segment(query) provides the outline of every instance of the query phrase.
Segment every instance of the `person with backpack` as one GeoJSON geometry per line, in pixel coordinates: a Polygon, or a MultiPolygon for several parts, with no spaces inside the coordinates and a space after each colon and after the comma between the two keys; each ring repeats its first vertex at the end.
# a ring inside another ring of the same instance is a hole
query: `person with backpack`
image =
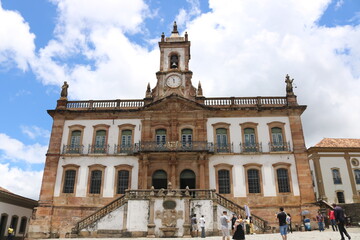
{"type": "Polygon", "coordinates": [[[288,227],[286,219],[287,219],[287,215],[284,211],[284,208],[282,207],[280,207],[280,211],[277,215],[277,219],[279,220],[279,227],[280,235],[281,235],[283,240],[287,240],[287,229],[288,227]]]}

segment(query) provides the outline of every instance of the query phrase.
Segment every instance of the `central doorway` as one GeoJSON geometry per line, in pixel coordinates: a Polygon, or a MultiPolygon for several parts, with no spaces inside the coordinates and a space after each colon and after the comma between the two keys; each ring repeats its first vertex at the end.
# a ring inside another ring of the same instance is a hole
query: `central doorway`
{"type": "Polygon", "coordinates": [[[180,189],[184,189],[188,186],[191,189],[195,189],[196,187],[196,176],[194,172],[192,170],[186,169],[187,170],[183,170],[180,175],[180,189]]]}
{"type": "Polygon", "coordinates": [[[167,189],[167,173],[163,170],[158,170],[154,172],[152,178],[152,185],[154,188],[155,189],[159,189],[164,188],[162,189],[167,189]]]}

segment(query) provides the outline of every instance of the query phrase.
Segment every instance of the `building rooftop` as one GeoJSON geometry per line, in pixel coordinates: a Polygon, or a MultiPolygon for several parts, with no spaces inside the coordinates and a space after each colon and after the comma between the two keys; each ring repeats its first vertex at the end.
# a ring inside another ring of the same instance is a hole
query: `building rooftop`
{"type": "Polygon", "coordinates": [[[322,140],[313,147],[339,148],[360,148],[360,139],[339,138],[338,138],[325,138],[322,140]]]}

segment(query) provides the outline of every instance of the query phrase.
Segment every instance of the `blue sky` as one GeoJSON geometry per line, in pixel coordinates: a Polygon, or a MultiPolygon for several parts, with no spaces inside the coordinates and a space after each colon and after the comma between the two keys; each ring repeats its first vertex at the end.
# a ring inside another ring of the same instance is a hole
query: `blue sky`
{"type": "Polygon", "coordinates": [[[15,193],[37,199],[52,122],[46,110],[55,108],[63,81],[69,81],[69,99],[132,99],[143,98],[148,81],[153,88],[156,82],[155,73],[158,69],[158,41],[162,32],[169,36],[173,20],[177,20],[180,32],[188,31],[192,47],[192,57],[190,67],[194,73],[193,86],[201,81],[205,96],[285,96],[284,78],[287,73],[294,79],[299,102],[309,107],[302,117],[307,147],[312,146],[325,137],[360,138],[360,113],[353,108],[359,102],[360,78],[360,0],[339,0],[299,1],[277,0],[271,1],[251,0],[151,0],[147,1],[137,0],[130,1],[116,0],[0,0],[0,73],[1,91],[0,98],[2,113],[0,129],[0,185],[15,193]]]}

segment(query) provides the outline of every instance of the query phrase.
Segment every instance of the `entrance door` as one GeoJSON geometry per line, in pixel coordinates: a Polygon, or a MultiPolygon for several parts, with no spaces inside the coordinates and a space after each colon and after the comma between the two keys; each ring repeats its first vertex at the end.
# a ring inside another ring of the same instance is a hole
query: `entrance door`
{"type": "Polygon", "coordinates": [[[191,189],[195,189],[196,187],[196,178],[195,173],[191,170],[183,170],[180,175],[180,189],[184,189],[188,186],[191,189]]]}
{"type": "Polygon", "coordinates": [[[160,189],[162,188],[167,189],[167,173],[165,171],[161,170],[158,170],[154,172],[152,178],[152,186],[156,189],[160,189]]]}
{"type": "Polygon", "coordinates": [[[8,216],[4,214],[2,216],[1,214],[0,225],[0,239],[2,239],[0,240],[5,239],[5,233],[6,227],[8,216]]]}

